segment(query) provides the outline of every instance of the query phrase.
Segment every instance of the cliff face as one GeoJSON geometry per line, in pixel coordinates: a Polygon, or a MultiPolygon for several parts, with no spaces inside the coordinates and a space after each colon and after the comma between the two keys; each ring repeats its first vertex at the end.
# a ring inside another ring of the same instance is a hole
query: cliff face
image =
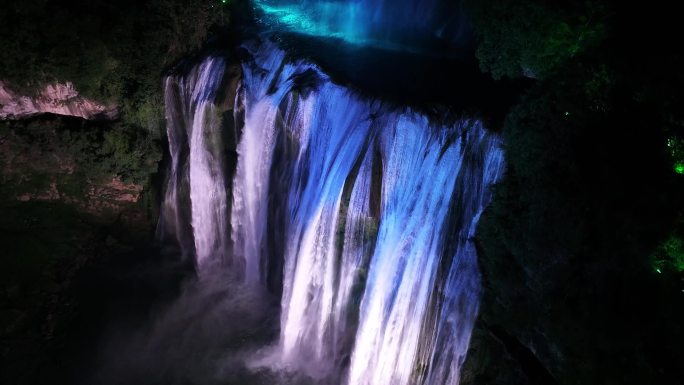
{"type": "Polygon", "coordinates": [[[23,95],[15,91],[8,85],[0,81],[0,119],[22,119],[45,113],[79,117],[87,119],[113,119],[117,117],[118,111],[116,107],[107,105],[82,97],[75,89],[72,83],[57,83],[47,85],[33,96],[23,95]]]}

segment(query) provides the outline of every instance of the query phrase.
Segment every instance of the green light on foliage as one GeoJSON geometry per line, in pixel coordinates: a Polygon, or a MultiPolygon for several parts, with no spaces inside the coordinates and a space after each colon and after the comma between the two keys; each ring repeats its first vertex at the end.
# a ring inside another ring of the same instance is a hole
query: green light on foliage
{"type": "Polygon", "coordinates": [[[676,163],[674,167],[674,171],[678,174],[684,174],[684,163],[676,163]]]}
{"type": "Polygon", "coordinates": [[[663,274],[669,272],[680,273],[684,272],[684,239],[674,232],[671,236],[661,243],[651,256],[652,269],[659,274],[663,274]]]}
{"type": "Polygon", "coordinates": [[[566,117],[570,115],[570,112],[566,111],[564,114],[565,117],[566,115],[566,117]]]}
{"type": "Polygon", "coordinates": [[[684,139],[677,137],[673,136],[668,138],[666,143],[670,153],[673,164],[673,170],[678,174],[684,174],[684,139]]]}

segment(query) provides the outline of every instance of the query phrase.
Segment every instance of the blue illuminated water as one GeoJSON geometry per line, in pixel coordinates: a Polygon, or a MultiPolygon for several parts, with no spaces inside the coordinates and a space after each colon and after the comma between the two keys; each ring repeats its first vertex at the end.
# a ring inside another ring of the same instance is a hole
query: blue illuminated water
{"type": "Polygon", "coordinates": [[[359,385],[457,384],[478,309],[480,281],[473,238],[479,217],[490,198],[490,187],[501,175],[504,165],[499,137],[485,130],[478,120],[463,119],[448,123],[436,123],[410,108],[391,107],[381,101],[364,98],[330,80],[329,76],[308,61],[286,59],[285,53],[270,42],[244,44],[242,75],[235,101],[216,102],[216,89],[222,82],[224,61],[210,57],[184,77],[167,79],[167,112],[172,168],[166,191],[164,221],[180,243],[191,237],[200,272],[226,259],[245,289],[262,291],[275,273],[281,282],[279,337],[269,346],[244,358],[248,367],[305,374],[319,383],[359,385]],[[221,152],[221,124],[217,123],[219,104],[230,105],[241,130],[234,173],[228,172],[221,152]],[[190,214],[183,216],[179,196],[186,196],[190,214]],[[285,265],[274,273],[277,255],[282,256],[285,265]],[[190,228],[191,235],[179,236],[179,230],[190,228]],[[233,174],[231,187],[223,178],[233,174]],[[281,214],[282,222],[272,221],[281,214]]]}
{"type": "Polygon", "coordinates": [[[460,44],[469,38],[469,27],[460,6],[460,1],[428,0],[306,0],[299,1],[287,0],[255,0],[254,4],[259,11],[263,12],[265,22],[275,28],[280,28],[307,35],[340,39],[352,44],[377,46],[389,49],[412,50],[423,51],[423,45],[438,41],[451,44],[460,44]]]}

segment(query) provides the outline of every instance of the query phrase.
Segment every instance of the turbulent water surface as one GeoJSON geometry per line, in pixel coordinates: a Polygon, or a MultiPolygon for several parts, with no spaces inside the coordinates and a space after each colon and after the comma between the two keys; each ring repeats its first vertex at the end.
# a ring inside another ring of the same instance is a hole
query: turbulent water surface
{"type": "MultiPolygon", "coordinates": [[[[219,379],[227,361],[252,373],[281,373],[280,382],[307,378],[317,383],[344,384],[457,384],[477,312],[480,286],[473,238],[478,219],[490,196],[489,187],[502,174],[503,157],[498,138],[484,129],[479,121],[466,119],[447,125],[437,124],[408,108],[389,107],[380,101],[361,98],[347,88],[335,84],[312,63],[287,59],[285,53],[269,42],[245,44],[237,92],[226,92],[227,60],[211,56],[186,73],[169,77],[166,82],[169,147],[172,158],[159,229],[161,238],[177,245],[188,258],[194,258],[199,275],[195,292],[213,293],[215,300],[206,310],[212,317],[225,314],[225,326],[212,325],[219,330],[236,330],[236,313],[256,314],[266,325],[258,342],[226,350],[211,369],[219,379]],[[229,137],[238,139],[231,149],[229,137]]],[[[197,309],[190,296],[171,310],[172,319],[182,318],[183,308],[197,309]]]]}

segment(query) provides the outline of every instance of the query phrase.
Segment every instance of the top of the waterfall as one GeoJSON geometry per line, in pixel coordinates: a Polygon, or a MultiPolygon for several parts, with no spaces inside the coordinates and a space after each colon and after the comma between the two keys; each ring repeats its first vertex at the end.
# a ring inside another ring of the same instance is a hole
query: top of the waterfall
{"type": "Polygon", "coordinates": [[[255,7],[265,16],[261,20],[273,28],[318,37],[339,39],[349,44],[387,49],[419,52],[449,46],[467,44],[470,39],[469,28],[461,10],[460,1],[428,0],[397,0],[390,2],[379,0],[305,0],[301,1],[283,0],[254,0],[255,7]]]}

